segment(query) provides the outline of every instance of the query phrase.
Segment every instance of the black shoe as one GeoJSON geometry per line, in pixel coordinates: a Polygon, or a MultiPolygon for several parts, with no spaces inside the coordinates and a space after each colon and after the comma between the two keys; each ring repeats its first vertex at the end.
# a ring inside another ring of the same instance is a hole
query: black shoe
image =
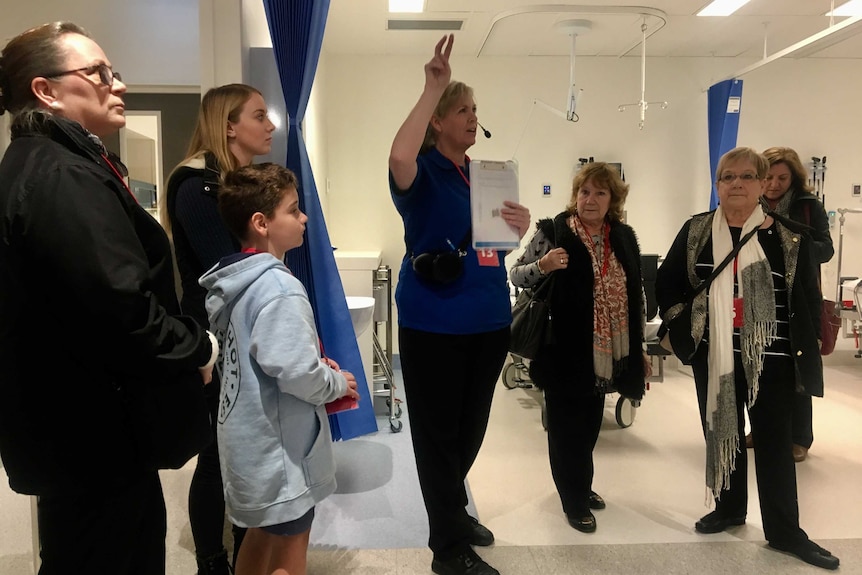
{"type": "Polygon", "coordinates": [[[596,531],[597,523],[595,518],[592,513],[588,513],[588,515],[581,517],[576,517],[568,514],[566,515],[569,525],[579,531],[586,533],[591,533],[596,531]]]}
{"type": "Polygon", "coordinates": [[[471,530],[469,544],[477,546],[491,546],[494,542],[494,536],[492,532],[484,526],[475,518],[471,516],[468,516],[471,523],[471,530]]]}
{"type": "Polygon", "coordinates": [[[606,504],[602,497],[593,491],[592,490],[589,499],[589,508],[595,510],[600,510],[606,508],[606,504]]]}
{"type": "Polygon", "coordinates": [[[230,567],[227,558],[227,552],[223,548],[220,552],[208,557],[202,558],[196,557],[198,568],[198,575],[229,575],[234,572],[230,567]]]}
{"type": "Polygon", "coordinates": [[[829,570],[836,570],[839,566],[839,559],[823,548],[809,540],[802,543],[793,545],[782,544],[775,542],[769,542],[769,545],[775,549],[781,551],[794,555],[806,563],[829,570]]]}
{"type": "Polygon", "coordinates": [[[728,527],[742,525],[745,523],[745,517],[725,517],[717,511],[713,511],[703,517],[695,523],[695,528],[697,532],[707,534],[717,533],[723,531],[728,527]]]}
{"type": "Polygon", "coordinates": [[[432,561],[431,569],[434,573],[440,575],[500,575],[498,571],[492,567],[479,557],[472,549],[468,549],[455,556],[445,559],[438,559],[436,556],[432,561]]]}

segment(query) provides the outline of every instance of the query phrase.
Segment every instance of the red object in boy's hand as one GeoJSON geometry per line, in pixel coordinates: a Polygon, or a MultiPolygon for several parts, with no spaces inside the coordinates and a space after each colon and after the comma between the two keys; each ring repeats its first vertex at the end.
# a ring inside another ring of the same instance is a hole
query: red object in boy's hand
{"type": "Polygon", "coordinates": [[[327,414],[330,415],[359,408],[358,407],[358,401],[349,396],[345,396],[333,401],[325,404],[327,414]]]}

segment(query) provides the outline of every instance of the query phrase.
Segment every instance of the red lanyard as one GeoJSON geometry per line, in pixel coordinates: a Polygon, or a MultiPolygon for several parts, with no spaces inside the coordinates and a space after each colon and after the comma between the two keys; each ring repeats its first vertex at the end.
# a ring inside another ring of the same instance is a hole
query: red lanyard
{"type": "Polygon", "coordinates": [[[131,191],[123,177],[116,168],[107,157],[106,155],[100,155],[106,163],[114,174],[119,180],[132,198],[139,204],[138,200],[131,191]]]}
{"type": "Polygon", "coordinates": [[[259,250],[255,248],[246,248],[241,250],[241,253],[252,254],[266,253],[265,251],[259,250]]]}
{"type": "MultiPolygon", "coordinates": [[[[450,159],[460,175],[469,188],[470,186],[470,182],[459,165],[450,159]]],[[[470,160],[469,156],[465,156],[465,157],[467,161],[467,167],[469,167],[469,164],[470,160]]]]}
{"type": "Polygon", "coordinates": [[[603,233],[603,258],[601,275],[604,277],[606,276],[609,268],[610,251],[609,230],[609,225],[605,222],[602,229],[603,233]]]}

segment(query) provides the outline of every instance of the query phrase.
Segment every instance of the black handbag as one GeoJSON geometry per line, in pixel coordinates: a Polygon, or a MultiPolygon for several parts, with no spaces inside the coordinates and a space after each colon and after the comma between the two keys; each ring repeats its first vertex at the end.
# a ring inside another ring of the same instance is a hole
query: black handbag
{"type": "MultiPolygon", "coordinates": [[[[213,429],[202,379],[198,371],[182,374],[168,380],[148,381],[137,378],[122,387],[126,408],[130,418],[133,438],[140,460],[147,469],[179,469],[213,441],[213,429]]],[[[218,380],[214,379],[209,385],[219,386],[218,380]]]]}
{"type": "Polygon", "coordinates": [[[663,320],[657,334],[660,346],[675,355],[684,365],[689,365],[697,349],[691,333],[691,322],[692,304],[696,296],[704,290],[708,288],[711,283],[736,256],[743,245],[757,233],[760,227],[756,227],[744,236],[717,267],[715,267],[709,277],[700,283],[691,293],[682,309],[671,318],[663,320]]]}
{"type": "Polygon", "coordinates": [[[550,303],[555,276],[553,274],[534,289],[527,288],[520,291],[512,310],[512,319],[509,351],[515,355],[532,360],[543,346],[553,343],[552,326],[552,314],[550,303]]]}

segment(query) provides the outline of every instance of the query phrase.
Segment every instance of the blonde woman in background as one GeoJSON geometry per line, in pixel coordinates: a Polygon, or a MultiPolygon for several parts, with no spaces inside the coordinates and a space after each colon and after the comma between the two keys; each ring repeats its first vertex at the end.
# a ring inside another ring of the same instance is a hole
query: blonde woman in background
{"type": "MultiPolygon", "coordinates": [[[[256,156],[269,154],[275,127],[268,117],[266,105],[260,91],[243,84],[231,84],[211,89],[202,98],[196,127],[186,157],[175,169],[169,178],[167,194],[162,197],[161,220],[172,234],[182,288],[181,306],[184,313],[193,316],[203,327],[209,324],[204,302],[207,291],[198,284],[198,279],[223,257],[240,251],[240,245],[228,230],[218,212],[217,197],[221,179],[227,172],[252,163],[256,156]]],[[[199,575],[229,575],[227,555],[222,538],[225,508],[215,429],[220,386],[214,385],[207,388],[214,433],[213,443],[199,455],[189,493],[189,514],[199,575]]],[[[244,531],[234,526],[234,563],[244,531]]]]}
{"type": "MultiPolygon", "coordinates": [[[[807,183],[807,173],[798,155],[793,149],[785,147],[772,147],[763,152],[770,165],[763,196],[770,208],[778,213],[795,221],[803,223],[812,228],[808,233],[811,252],[816,277],[820,279],[820,264],[826,263],[832,258],[834,251],[827,214],[823,205],[811,192],[811,188],[807,183]]],[[[796,462],[804,461],[813,442],[812,403],[812,395],[805,393],[798,393],[794,396],[792,421],[793,429],[793,455],[796,462]]],[[[749,448],[754,446],[750,432],[746,437],[746,443],[749,448]]]]}

